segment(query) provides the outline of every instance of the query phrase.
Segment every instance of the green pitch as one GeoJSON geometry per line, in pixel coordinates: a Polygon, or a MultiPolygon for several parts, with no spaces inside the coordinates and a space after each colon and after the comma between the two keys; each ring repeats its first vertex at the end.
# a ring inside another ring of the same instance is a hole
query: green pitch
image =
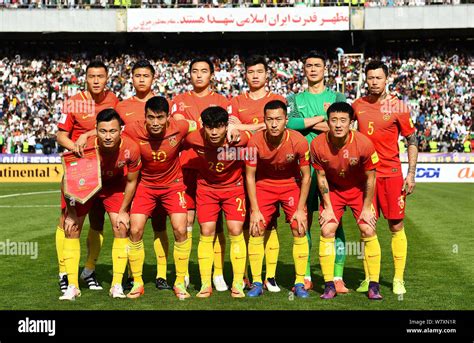
{"type": "MultiPolygon", "coordinates": [[[[474,184],[418,184],[415,194],[409,197],[406,224],[408,240],[408,258],[405,281],[408,292],[401,299],[390,291],[393,274],[393,267],[390,244],[390,236],[385,220],[381,220],[378,226],[378,234],[382,249],[381,289],[384,299],[380,302],[371,302],[362,294],[354,292],[363,276],[362,260],[357,256],[358,231],[351,214],[345,213],[344,224],[347,240],[354,248],[347,258],[344,278],[352,293],[338,296],[332,301],[320,301],[322,279],[317,255],[318,241],[318,228],[313,225],[312,272],[316,290],[310,291],[310,299],[294,299],[289,294],[294,278],[291,248],[292,240],[288,226],[284,222],[284,216],[280,217],[279,230],[281,250],[277,272],[277,280],[283,291],[279,293],[265,292],[261,298],[232,299],[229,292],[215,292],[210,299],[191,298],[180,302],[171,291],[157,291],[154,285],[156,266],[151,228],[149,223],[144,238],[146,253],[146,260],[144,268],[145,296],[137,300],[109,298],[108,293],[112,276],[111,253],[112,237],[110,225],[105,227],[105,239],[97,269],[98,278],[104,287],[104,291],[91,291],[82,287],[82,297],[73,302],[60,302],[57,281],[57,264],[54,235],[59,211],[59,192],[45,192],[58,190],[57,184],[0,184],[0,245],[9,242],[36,242],[38,247],[36,260],[30,256],[0,255],[0,274],[2,289],[0,293],[0,310],[109,309],[180,310],[184,309],[203,310],[220,309],[293,310],[297,309],[326,310],[364,309],[375,310],[437,310],[474,309],[474,293],[469,289],[474,283],[474,247],[473,222],[474,184]],[[35,192],[43,193],[12,196],[5,195],[35,192]]],[[[191,281],[190,294],[195,295],[200,286],[197,259],[198,228],[196,224],[190,266],[191,281]]],[[[86,225],[81,240],[81,267],[87,254],[85,240],[88,229],[86,225]]],[[[227,282],[231,282],[231,267],[228,256],[228,242],[225,275],[227,282]]],[[[170,252],[168,282],[173,283],[174,266],[170,252]]]]}

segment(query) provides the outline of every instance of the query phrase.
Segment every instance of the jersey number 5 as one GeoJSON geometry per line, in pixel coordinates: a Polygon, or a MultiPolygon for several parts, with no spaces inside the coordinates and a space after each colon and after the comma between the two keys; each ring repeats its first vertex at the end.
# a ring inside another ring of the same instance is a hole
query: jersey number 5
{"type": "Polygon", "coordinates": [[[374,132],[374,123],[373,121],[369,121],[368,126],[368,132],[367,130],[368,135],[372,135],[374,132]]]}

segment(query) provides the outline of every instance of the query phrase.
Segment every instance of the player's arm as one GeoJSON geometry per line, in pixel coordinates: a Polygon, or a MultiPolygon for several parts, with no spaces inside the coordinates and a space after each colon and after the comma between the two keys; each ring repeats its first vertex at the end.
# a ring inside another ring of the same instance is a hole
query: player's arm
{"type": "Polygon", "coordinates": [[[296,212],[295,213],[292,218],[296,220],[298,224],[298,232],[302,237],[306,233],[307,229],[307,219],[306,206],[307,198],[309,193],[311,181],[311,173],[309,165],[300,166],[301,177],[300,196],[296,212]]]}
{"type": "Polygon", "coordinates": [[[358,222],[362,221],[369,225],[372,229],[376,228],[377,219],[374,212],[372,210],[373,199],[375,191],[375,186],[376,174],[375,169],[365,171],[365,173],[367,178],[364,192],[363,201],[363,206],[360,217],[359,216],[358,222]]]}
{"type": "Polygon", "coordinates": [[[129,172],[127,175],[127,180],[124,192],[124,196],[118,215],[116,222],[117,229],[119,229],[121,224],[127,228],[127,231],[130,227],[130,218],[128,213],[129,209],[131,203],[136,190],[137,184],[138,182],[139,170],[133,172],[129,172]]]}
{"type": "Polygon", "coordinates": [[[261,221],[265,226],[266,224],[264,219],[259,209],[257,198],[256,189],[256,182],[255,178],[256,172],[256,165],[248,163],[246,165],[246,173],[245,171],[246,178],[247,194],[249,198],[251,210],[250,223],[250,232],[254,237],[256,233],[260,233],[260,229],[259,225],[261,221]]]}
{"type": "Polygon", "coordinates": [[[415,181],[416,167],[418,155],[418,144],[416,136],[416,133],[412,133],[412,134],[406,137],[408,146],[407,150],[408,158],[408,172],[404,182],[404,188],[407,194],[408,195],[414,192],[415,186],[415,181]]]}
{"type": "Polygon", "coordinates": [[[319,221],[321,228],[330,222],[333,221],[337,223],[337,219],[333,211],[329,193],[329,187],[325,172],[323,169],[316,169],[315,167],[316,171],[318,188],[322,197],[322,199],[324,210],[320,212],[319,221]]]}
{"type": "Polygon", "coordinates": [[[327,123],[322,116],[318,116],[314,118],[322,118],[322,121],[319,122],[312,127],[313,130],[318,131],[318,133],[321,133],[329,131],[329,127],[327,123]]]}
{"type": "Polygon", "coordinates": [[[82,134],[81,134],[77,140],[76,140],[75,144],[79,146],[82,146],[82,148],[85,148],[88,138],[97,134],[96,129],[94,129],[82,134]]]}
{"type": "Polygon", "coordinates": [[[69,132],[65,131],[66,130],[59,129],[56,135],[56,138],[59,145],[68,150],[72,152],[78,157],[83,157],[83,153],[85,145],[86,144],[82,145],[76,143],[71,140],[69,136],[69,132]]]}
{"type": "Polygon", "coordinates": [[[317,116],[309,118],[303,118],[302,114],[298,110],[298,109],[294,95],[287,97],[288,107],[288,122],[287,127],[294,130],[301,131],[305,129],[313,127],[319,123],[324,121],[324,118],[320,116],[317,116]]]}

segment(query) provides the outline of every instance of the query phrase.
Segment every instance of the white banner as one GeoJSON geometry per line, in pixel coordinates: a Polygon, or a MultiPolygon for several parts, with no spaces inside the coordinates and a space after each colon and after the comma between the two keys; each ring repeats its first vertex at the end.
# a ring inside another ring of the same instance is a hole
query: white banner
{"type": "MultiPolygon", "coordinates": [[[[438,182],[461,183],[474,183],[474,164],[468,163],[418,163],[415,178],[415,182],[431,182],[433,183],[438,182]]],[[[402,163],[402,167],[403,175],[406,176],[408,168],[408,163],[402,163]]]]}
{"type": "Polygon", "coordinates": [[[161,9],[128,9],[127,14],[127,32],[255,32],[260,31],[264,32],[271,31],[340,31],[349,29],[349,7],[298,7],[296,8],[203,8],[161,9]]]}

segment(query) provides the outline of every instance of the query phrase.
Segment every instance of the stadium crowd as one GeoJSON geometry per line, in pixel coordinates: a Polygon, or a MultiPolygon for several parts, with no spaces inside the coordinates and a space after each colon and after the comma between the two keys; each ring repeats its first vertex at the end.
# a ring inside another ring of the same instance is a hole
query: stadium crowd
{"type": "Polygon", "coordinates": [[[130,7],[135,8],[139,7],[144,8],[162,8],[185,7],[261,7],[275,7],[279,6],[283,7],[306,6],[333,6],[346,5],[372,7],[385,7],[439,5],[457,5],[463,3],[471,3],[473,0],[0,0],[0,8],[96,8],[117,8],[130,7]]]}
{"type": "MultiPolygon", "coordinates": [[[[0,148],[5,153],[56,153],[58,149],[55,139],[63,101],[75,94],[85,83],[86,65],[92,56],[82,53],[66,57],[40,58],[24,58],[19,55],[0,59],[0,148]]],[[[470,137],[472,122],[472,76],[474,72],[474,61],[471,55],[449,55],[443,51],[421,56],[402,58],[390,53],[373,56],[381,59],[389,65],[391,90],[411,105],[413,121],[417,128],[420,151],[464,151],[463,144],[470,137]]],[[[109,87],[121,100],[133,96],[133,88],[130,75],[132,63],[143,57],[150,59],[157,72],[153,87],[155,93],[169,98],[190,89],[187,73],[189,56],[180,53],[171,55],[149,56],[139,53],[134,55],[122,53],[115,56],[101,56],[109,68],[109,87]]],[[[358,81],[363,81],[361,73],[362,67],[370,58],[365,55],[366,61],[356,56],[342,58],[340,65],[337,58],[331,60],[328,64],[327,86],[344,92],[349,102],[365,94],[365,87],[358,87],[358,81]],[[342,80],[345,84],[337,83],[342,80]]],[[[248,90],[244,76],[244,57],[228,52],[221,57],[214,56],[215,72],[214,89],[229,98],[248,90]]],[[[302,61],[294,57],[268,56],[271,70],[270,89],[284,96],[301,91],[305,88],[302,61]]]]}

